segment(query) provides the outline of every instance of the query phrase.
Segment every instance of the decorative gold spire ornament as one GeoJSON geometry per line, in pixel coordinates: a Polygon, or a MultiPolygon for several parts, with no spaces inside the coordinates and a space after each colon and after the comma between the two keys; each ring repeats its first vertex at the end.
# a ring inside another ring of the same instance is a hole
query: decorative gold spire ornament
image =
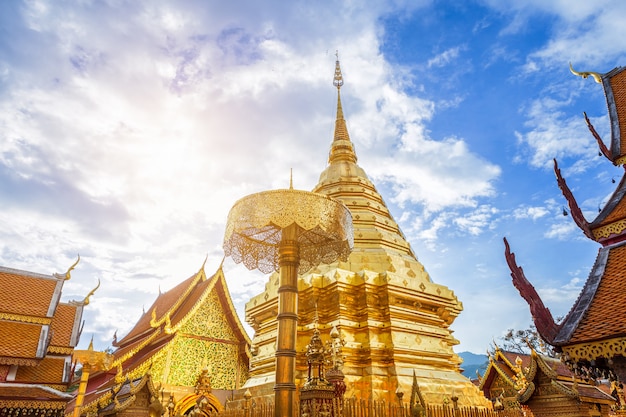
{"type": "Polygon", "coordinates": [[[68,280],[71,278],[71,272],[76,266],[79,262],[80,260],[80,256],[78,253],[78,257],[75,263],[71,265],[65,274],[59,274],[55,273],[54,276],[58,278],[62,278],[67,281],[68,280]]]}
{"type": "Polygon", "coordinates": [[[90,302],[90,298],[96,291],[100,286],[100,281],[98,278],[98,283],[96,287],[89,292],[87,296],[83,299],[83,305],[88,305],[90,302]]]}
{"type": "Polygon", "coordinates": [[[320,263],[330,263],[338,259],[346,260],[353,247],[352,217],[347,207],[336,200],[323,195],[291,189],[262,192],[244,197],[235,203],[228,216],[223,246],[226,256],[231,256],[236,263],[242,262],[250,269],[258,269],[265,273],[280,271],[277,325],[275,395],[275,417],[294,416],[296,343],[298,315],[298,273],[304,273],[320,263]]]}
{"type": "Polygon", "coordinates": [[[588,78],[590,75],[597,83],[602,84],[602,75],[596,72],[579,72],[574,70],[571,63],[569,65],[570,70],[574,75],[582,77],[584,79],[588,78]]]}

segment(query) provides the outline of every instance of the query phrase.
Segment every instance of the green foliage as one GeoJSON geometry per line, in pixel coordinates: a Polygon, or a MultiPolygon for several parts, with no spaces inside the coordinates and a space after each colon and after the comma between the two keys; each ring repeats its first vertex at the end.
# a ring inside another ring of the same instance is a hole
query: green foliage
{"type": "Polygon", "coordinates": [[[520,330],[508,329],[505,335],[501,337],[499,346],[502,350],[526,354],[530,354],[531,348],[537,352],[550,357],[555,357],[555,353],[550,345],[543,340],[537,331],[535,326],[531,324],[528,328],[520,330]]]}

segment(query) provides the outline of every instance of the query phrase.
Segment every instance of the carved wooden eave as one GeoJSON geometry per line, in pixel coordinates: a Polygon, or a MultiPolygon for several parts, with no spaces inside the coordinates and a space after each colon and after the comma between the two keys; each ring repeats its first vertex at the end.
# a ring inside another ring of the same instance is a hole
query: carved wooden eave
{"type": "Polygon", "coordinates": [[[557,378],[558,376],[557,372],[543,359],[541,355],[537,354],[536,350],[532,350],[531,355],[532,363],[539,367],[544,374],[548,377],[553,380],[557,378]]]}
{"type": "Polygon", "coordinates": [[[506,238],[504,238],[505,250],[505,257],[511,272],[513,284],[518,290],[520,294],[526,301],[529,305],[533,321],[540,336],[548,343],[552,345],[556,336],[559,331],[559,327],[554,320],[550,310],[544,304],[534,287],[527,279],[524,274],[523,269],[516,264],[515,254],[510,251],[510,247],[506,238]]]}
{"type": "Polygon", "coordinates": [[[608,112],[611,128],[611,134],[610,149],[609,151],[585,115],[587,124],[598,144],[600,148],[600,152],[610,160],[614,165],[623,165],[626,161],[626,136],[622,138],[621,131],[626,129],[626,125],[622,126],[626,120],[626,78],[625,67],[617,67],[607,73],[603,74],[592,72],[578,72],[573,70],[570,64],[570,69],[573,74],[586,78],[591,75],[597,83],[602,84],[606,99],[608,112]]]}
{"type": "Polygon", "coordinates": [[[554,171],[557,179],[557,183],[562,192],[563,195],[567,201],[573,219],[576,224],[583,232],[587,237],[593,240],[596,240],[585,218],[565,180],[562,176],[556,159],[553,159],[554,165],[554,171]]]}
{"type": "Polygon", "coordinates": [[[590,228],[593,232],[593,239],[597,241],[604,246],[626,240],[626,217],[624,213],[626,212],[626,175],[624,175],[619,182],[618,186],[611,196],[606,204],[596,218],[590,224],[590,228]]]}
{"type": "Polygon", "coordinates": [[[615,165],[615,162],[611,153],[611,152],[604,143],[604,142],[587,116],[586,112],[583,112],[584,117],[588,128],[595,139],[599,147],[600,153],[604,156],[615,165]]]}
{"type": "Polygon", "coordinates": [[[625,152],[623,140],[621,137],[621,123],[620,116],[625,116],[622,114],[625,110],[623,101],[625,100],[623,86],[625,81],[626,75],[624,71],[625,67],[618,67],[603,75],[602,76],[602,84],[604,88],[609,116],[611,123],[611,159],[616,165],[620,165],[624,163],[624,156],[625,152]]]}
{"type": "Polygon", "coordinates": [[[518,393],[517,397],[517,401],[522,404],[527,402],[535,391],[535,386],[534,382],[530,381],[526,387],[518,393]]]}

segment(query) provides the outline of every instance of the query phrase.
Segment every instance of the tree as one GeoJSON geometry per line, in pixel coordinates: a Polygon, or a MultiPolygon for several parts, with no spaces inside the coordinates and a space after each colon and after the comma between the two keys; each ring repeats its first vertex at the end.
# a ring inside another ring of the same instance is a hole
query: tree
{"type": "MultiPolygon", "coordinates": [[[[508,329],[505,335],[500,338],[502,350],[526,354],[529,354],[531,349],[533,349],[537,352],[550,357],[555,357],[555,353],[552,347],[543,340],[537,331],[535,326],[532,323],[528,328],[520,330],[508,329]]],[[[557,322],[561,322],[562,318],[557,318],[557,322]]]]}

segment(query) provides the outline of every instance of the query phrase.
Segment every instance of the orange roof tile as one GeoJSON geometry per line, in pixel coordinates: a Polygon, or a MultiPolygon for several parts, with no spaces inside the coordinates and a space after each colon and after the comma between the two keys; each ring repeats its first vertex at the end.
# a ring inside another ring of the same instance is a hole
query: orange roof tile
{"type": "Polygon", "coordinates": [[[11,314],[26,315],[30,315],[40,317],[47,317],[50,306],[59,300],[62,282],[51,276],[47,276],[8,268],[0,267],[0,299],[0,312],[11,314]]]}
{"type": "Polygon", "coordinates": [[[155,310],[157,320],[162,318],[180,299],[186,292],[190,290],[190,285],[194,283],[198,275],[199,274],[195,274],[190,277],[167,292],[159,294],[159,295],[153,304],[141,317],[137,323],[125,337],[118,341],[117,345],[121,347],[128,343],[132,343],[134,339],[147,332],[151,329],[150,323],[152,311],[155,310]]]}
{"type": "Polygon", "coordinates": [[[45,386],[20,383],[0,383],[0,400],[39,400],[58,401],[59,408],[63,407],[67,401],[73,398],[72,394],[61,392],[45,386]]]}
{"type": "MultiPolygon", "coordinates": [[[[5,357],[14,358],[29,358],[33,359],[37,358],[37,351],[40,340],[42,328],[42,324],[35,324],[7,321],[0,320],[0,333],[2,336],[0,343],[0,363],[5,363],[5,357]]],[[[46,352],[42,352],[42,356],[46,352]]]]}
{"type": "Polygon", "coordinates": [[[77,341],[72,341],[72,334],[76,320],[81,320],[77,313],[78,313],[78,306],[64,303],[60,303],[51,322],[51,327],[52,337],[50,345],[64,347],[75,347],[77,341]]]}
{"type": "Polygon", "coordinates": [[[626,295],[626,242],[611,247],[601,248],[599,257],[581,295],[564,322],[571,325],[569,336],[566,340],[564,335],[561,345],[594,341],[626,335],[626,295]]]}
{"type": "Polygon", "coordinates": [[[65,366],[65,357],[56,357],[48,355],[35,367],[18,367],[17,373],[15,378],[15,382],[41,383],[50,384],[64,384],[63,377],[65,366]]]}

